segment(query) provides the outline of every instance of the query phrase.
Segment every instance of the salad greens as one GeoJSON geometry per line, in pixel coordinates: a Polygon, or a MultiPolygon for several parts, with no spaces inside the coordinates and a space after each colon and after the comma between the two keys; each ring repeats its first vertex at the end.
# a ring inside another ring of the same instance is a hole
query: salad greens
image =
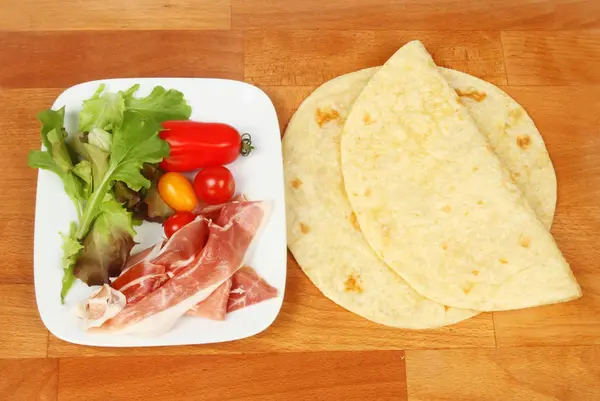
{"type": "MultiPolygon", "coordinates": [[[[75,172],[73,163],[66,143],[67,135],[64,125],[64,114],[65,112],[64,107],[57,111],[51,110],[46,110],[39,113],[37,118],[42,122],[41,135],[41,139],[46,150],[31,150],[28,156],[28,163],[31,167],[49,170],[58,175],[62,180],[65,191],[75,204],[79,218],[81,217],[85,204],[85,197],[84,186],[86,180],[82,180],[75,172]]],[[[77,170],[80,174],[84,174],[83,167],[77,170]]]]}
{"type": "MultiPolygon", "coordinates": [[[[144,172],[169,155],[169,144],[158,136],[163,121],[188,119],[192,111],[181,92],[156,86],[147,97],[139,98],[133,97],[140,85],[135,85],[123,92],[104,92],[105,86],[101,84],[94,95],[83,103],[83,107],[79,115],[79,131],[69,138],[64,127],[65,109],[43,111],[37,115],[42,124],[41,137],[45,150],[31,150],[28,156],[28,163],[31,167],[45,169],[53,172],[61,178],[65,191],[77,208],[78,222],[72,222],[68,234],[63,234],[63,268],[64,272],[61,296],[62,302],[77,277],[89,285],[108,283],[110,278],[119,275],[134,243],[132,238],[135,234],[131,212],[133,205],[146,204],[146,214],[150,206],[142,201],[141,196],[154,193],[151,188],[156,184],[157,171],[150,176],[144,172]],[[132,202],[121,195],[125,193],[138,195],[132,202]]],[[[162,214],[170,212],[154,199],[149,199],[152,205],[157,205],[162,214]]]]}
{"type": "Polygon", "coordinates": [[[164,173],[155,165],[149,164],[145,164],[142,170],[142,174],[152,182],[149,188],[143,188],[139,191],[133,191],[124,183],[118,180],[114,185],[114,190],[117,201],[123,204],[127,209],[133,213],[134,222],[147,221],[162,223],[175,212],[160,196],[158,192],[158,182],[160,178],[164,173]]]}

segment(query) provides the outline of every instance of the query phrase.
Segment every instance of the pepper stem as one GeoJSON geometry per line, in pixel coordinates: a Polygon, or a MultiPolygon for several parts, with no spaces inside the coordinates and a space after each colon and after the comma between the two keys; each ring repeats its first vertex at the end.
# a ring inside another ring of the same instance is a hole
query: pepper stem
{"type": "Polygon", "coordinates": [[[242,145],[241,147],[240,154],[243,156],[248,156],[255,148],[252,144],[251,138],[251,134],[245,133],[241,136],[242,141],[242,145]]]}

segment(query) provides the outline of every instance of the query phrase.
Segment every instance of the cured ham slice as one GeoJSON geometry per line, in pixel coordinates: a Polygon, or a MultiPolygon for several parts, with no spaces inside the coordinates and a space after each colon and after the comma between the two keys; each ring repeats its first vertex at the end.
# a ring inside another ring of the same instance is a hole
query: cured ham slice
{"type": "Polygon", "coordinates": [[[220,215],[221,210],[227,205],[234,203],[244,202],[248,200],[244,194],[239,194],[234,197],[230,202],[214,205],[210,205],[204,204],[199,206],[194,212],[195,214],[204,216],[206,218],[212,221],[217,221],[220,215]]]}
{"type": "Polygon", "coordinates": [[[179,268],[188,264],[199,254],[206,243],[208,236],[208,223],[206,219],[198,218],[178,231],[169,239],[144,250],[130,257],[126,263],[126,269],[111,283],[112,287],[122,292],[125,296],[128,304],[134,304],[160,286],[179,268]]]}
{"type": "Polygon", "coordinates": [[[241,266],[250,245],[263,222],[267,212],[266,204],[262,202],[243,202],[226,205],[220,213],[232,217],[224,227],[209,222],[209,233],[206,245],[200,254],[189,264],[176,270],[174,276],[153,292],[132,305],[126,305],[124,309],[114,317],[106,322],[100,329],[116,331],[132,334],[149,336],[162,334],[170,329],[180,317],[196,304],[204,300],[218,287],[229,279],[241,266]]]}
{"type": "Polygon", "coordinates": [[[224,320],[227,312],[227,306],[232,283],[232,279],[229,279],[215,289],[213,292],[208,298],[192,307],[186,314],[190,316],[207,318],[213,320],[224,320]]]}
{"type": "Polygon", "coordinates": [[[172,235],[172,237],[165,243],[158,256],[152,262],[156,264],[163,265],[170,271],[174,271],[181,267],[189,265],[196,256],[204,247],[207,241],[209,233],[209,220],[201,216],[192,222],[186,225],[172,235]]]}
{"type": "Polygon", "coordinates": [[[126,306],[126,300],[124,295],[120,292],[112,288],[107,284],[105,284],[90,295],[86,301],[76,306],[75,313],[82,320],[82,324],[85,328],[98,327],[119,313],[126,306]]]}
{"type": "Polygon", "coordinates": [[[269,284],[250,266],[243,266],[227,281],[219,287],[204,301],[191,308],[186,314],[190,316],[207,318],[214,320],[224,320],[227,313],[276,297],[278,293],[277,289],[269,284]]]}
{"type": "Polygon", "coordinates": [[[263,301],[269,299],[276,297],[278,292],[276,288],[270,285],[261,277],[257,273],[252,267],[244,266],[232,277],[232,284],[228,299],[227,308],[228,313],[263,301]]]}
{"type": "Polygon", "coordinates": [[[127,260],[123,269],[123,272],[129,268],[144,260],[154,259],[153,258],[158,255],[157,251],[159,252],[161,246],[157,244],[143,250],[130,256],[127,260]]]}
{"type": "Polygon", "coordinates": [[[161,265],[145,260],[142,260],[125,271],[115,280],[111,283],[111,287],[121,292],[126,298],[128,305],[134,304],[147,295],[152,292],[165,282],[168,278],[165,266],[161,265]]]}
{"type": "MultiPolygon", "coordinates": [[[[214,320],[224,320],[227,312],[227,304],[229,296],[229,291],[231,287],[231,278],[220,286],[205,300],[192,307],[185,315],[207,318],[214,320]]],[[[232,216],[227,216],[221,217],[221,212],[224,207],[232,204],[246,201],[246,196],[242,194],[235,197],[231,203],[205,206],[197,211],[200,214],[211,221],[215,221],[221,226],[225,225],[232,216]]]]}

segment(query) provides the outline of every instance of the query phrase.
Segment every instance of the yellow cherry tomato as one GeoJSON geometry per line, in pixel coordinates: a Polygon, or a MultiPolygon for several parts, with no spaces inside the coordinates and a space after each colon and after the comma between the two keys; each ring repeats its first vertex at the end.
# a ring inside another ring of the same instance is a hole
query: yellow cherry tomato
{"type": "Polygon", "coordinates": [[[170,172],[163,175],[158,182],[158,192],[162,199],[172,208],[177,211],[181,211],[192,212],[197,207],[198,201],[191,183],[186,177],[179,173],[174,172],[170,172]]]}

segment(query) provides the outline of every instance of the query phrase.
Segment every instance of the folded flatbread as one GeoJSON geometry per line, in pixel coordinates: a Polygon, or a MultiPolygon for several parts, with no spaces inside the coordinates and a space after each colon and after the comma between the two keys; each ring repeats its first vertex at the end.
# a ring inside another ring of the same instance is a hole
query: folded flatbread
{"type": "MultiPolygon", "coordinates": [[[[341,143],[343,182],[358,225],[369,245],[381,259],[423,296],[448,306],[483,311],[515,309],[571,300],[582,295],[569,267],[548,231],[547,218],[535,214],[538,204],[530,205],[516,178],[501,164],[500,149],[486,139],[456,92],[449,84],[421,43],[416,41],[405,45],[377,71],[356,99],[344,125],[341,143]]],[[[523,150],[535,142],[532,135],[523,133],[528,136],[515,138],[515,144],[523,150]]]]}

